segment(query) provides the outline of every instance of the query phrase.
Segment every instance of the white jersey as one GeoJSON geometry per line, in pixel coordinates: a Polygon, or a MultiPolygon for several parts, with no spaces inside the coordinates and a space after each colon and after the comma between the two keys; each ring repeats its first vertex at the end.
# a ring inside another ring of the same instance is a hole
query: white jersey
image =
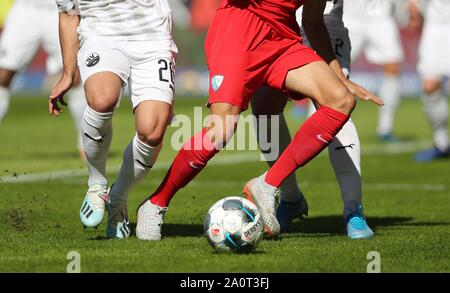
{"type": "MultiPolygon", "coordinates": [[[[344,0],[327,0],[326,6],[324,12],[324,21],[328,28],[342,28],[344,27],[343,20],[343,12],[344,0]]],[[[297,21],[301,27],[303,9],[301,6],[297,11],[296,13],[297,21]]]]}
{"type": "Polygon", "coordinates": [[[55,10],[55,1],[53,0],[15,0],[15,3],[18,4],[31,6],[32,4],[34,8],[38,7],[39,8],[50,9],[55,10]]]}
{"type": "Polygon", "coordinates": [[[112,38],[122,40],[168,40],[172,38],[172,11],[167,0],[56,0],[60,12],[68,11],[75,8],[81,18],[79,29],[79,33],[81,38],[88,35],[94,35],[112,38]]]}
{"type": "Polygon", "coordinates": [[[376,20],[381,17],[392,17],[394,12],[394,0],[353,0],[350,5],[346,5],[345,10],[345,15],[353,19],[358,19],[363,21],[367,21],[376,20]]]}
{"type": "Polygon", "coordinates": [[[450,26],[450,0],[429,0],[425,2],[425,14],[424,12],[426,22],[432,24],[449,24],[450,26]]]}

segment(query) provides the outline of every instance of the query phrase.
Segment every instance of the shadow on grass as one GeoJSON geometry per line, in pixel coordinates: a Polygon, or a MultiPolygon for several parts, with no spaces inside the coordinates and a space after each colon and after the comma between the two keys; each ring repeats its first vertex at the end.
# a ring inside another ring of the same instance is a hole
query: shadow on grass
{"type": "MultiPolygon", "coordinates": [[[[203,225],[197,224],[174,224],[168,223],[163,225],[162,232],[163,238],[170,237],[204,237],[203,230],[203,225]]],[[[133,238],[136,234],[136,223],[132,222],[129,225],[131,232],[133,238]]],[[[96,236],[89,239],[91,240],[95,240],[99,241],[104,240],[108,240],[107,236],[96,236]]]]}
{"type": "Polygon", "coordinates": [[[202,236],[204,235],[203,226],[204,225],[198,224],[179,224],[181,223],[175,224],[168,223],[163,225],[163,227],[162,232],[164,237],[197,237],[202,236]]]}
{"type": "MultiPolygon", "coordinates": [[[[341,215],[333,215],[327,216],[308,217],[301,221],[295,222],[291,225],[291,230],[286,234],[293,233],[320,234],[345,234],[346,230],[343,218],[341,215]]],[[[414,225],[420,226],[421,223],[407,223],[414,219],[411,217],[369,217],[367,221],[372,230],[376,231],[378,227],[414,225]]],[[[423,223],[425,225],[441,225],[446,223],[433,223],[423,223]]]]}
{"type": "MultiPolygon", "coordinates": [[[[291,225],[290,231],[286,233],[279,239],[272,239],[272,241],[277,241],[290,234],[297,233],[310,234],[316,237],[323,237],[340,234],[345,234],[345,226],[341,215],[332,215],[330,216],[326,216],[308,217],[301,221],[295,222],[291,225]]],[[[450,226],[450,222],[410,222],[415,218],[409,217],[371,217],[367,219],[369,225],[375,232],[378,227],[401,226],[450,226]]],[[[204,237],[203,226],[204,225],[198,224],[168,223],[163,225],[162,234],[164,238],[179,237],[204,237]]],[[[130,223],[131,235],[135,235],[136,227],[136,223],[130,223]]],[[[107,240],[106,236],[95,236],[89,240],[107,240]]]]}

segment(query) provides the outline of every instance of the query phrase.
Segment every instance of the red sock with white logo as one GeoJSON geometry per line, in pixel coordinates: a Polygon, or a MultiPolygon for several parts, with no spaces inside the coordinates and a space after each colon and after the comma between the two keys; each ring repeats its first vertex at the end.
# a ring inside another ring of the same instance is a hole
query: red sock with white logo
{"type": "Polygon", "coordinates": [[[195,176],[201,172],[211,158],[218,152],[206,133],[206,129],[203,129],[184,144],[174,160],[163,181],[150,199],[151,203],[163,207],[167,207],[170,201],[176,192],[188,184],[195,176]]]}
{"type": "Polygon", "coordinates": [[[291,142],[272,167],[270,168],[265,177],[265,182],[273,186],[278,188],[286,178],[298,168],[305,165],[322,151],[332,141],[334,137],[348,120],[350,116],[327,107],[322,107],[307,119],[299,129],[291,142]]]}

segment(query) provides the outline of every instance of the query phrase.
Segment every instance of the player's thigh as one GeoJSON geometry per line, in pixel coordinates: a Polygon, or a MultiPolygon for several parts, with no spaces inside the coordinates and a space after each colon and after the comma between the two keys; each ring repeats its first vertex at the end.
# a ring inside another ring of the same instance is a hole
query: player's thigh
{"type": "Polygon", "coordinates": [[[39,27],[42,41],[42,45],[47,54],[47,58],[46,63],[47,73],[51,75],[56,74],[62,70],[63,66],[62,61],[60,44],[58,30],[58,15],[57,11],[45,11],[44,16],[43,24],[39,27]]]}
{"type": "Polygon", "coordinates": [[[251,100],[251,103],[253,114],[257,116],[262,115],[269,115],[278,114],[284,111],[287,101],[287,95],[278,90],[271,88],[267,86],[262,86],[256,91],[251,100]]]}
{"type": "Polygon", "coordinates": [[[0,68],[7,69],[13,71],[18,71],[26,67],[38,50],[40,43],[40,38],[39,33],[34,28],[32,23],[36,24],[38,20],[36,15],[28,8],[16,4],[10,12],[6,20],[0,39],[0,68]]]}
{"type": "Polygon", "coordinates": [[[123,52],[123,46],[122,42],[103,38],[97,38],[89,37],[82,41],[78,56],[78,62],[81,78],[84,85],[86,95],[89,106],[96,111],[101,112],[108,112],[113,111],[121,96],[123,87],[128,80],[130,72],[130,66],[127,57],[123,52]]]}
{"type": "Polygon", "coordinates": [[[356,62],[359,58],[361,55],[363,50],[366,43],[366,32],[364,29],[365,26],[359,22],[355,21],[346,22],[345,23],[349,33],[349,37],[351,44],[350,58],[352,62],[356,62]]]}
{"type": "Polygon", "coordinates": [[[317,61],[289,71],[286,77],[285,85],[288,90],[293,91],[299,94],[309,97],[320,106],[327,106],[343,113],[350,114],[355,105],[355,98],[338,78],[336,74],[332,70],[324,61],[317,61]]]}
{"type": "Polygon", "coordinates": [[[389,18],[384,18],[375,24],[371,24],[368,28],[368,41],[366,50],[366,54],[369,61],[375,64],[381,65],[386,64],[396,64],[401,63],[404,58],[404,54],[401,42],[399,30],[393,19],[389,18]]]}
{"type": "Polygon", "coordinates": [[[450,32],[449,25],[441,25],[430,23],[426,23],[422,33],[422,37],[419,48],[419,55],[418,70],[424,79],[441,79],[442,76],[450,76],[450,60],[449,56],[450,48],[450,32]]]}
{"type": "Polygon", "coordinates": [[[160,101],[147,100],[140,103],[135,109],[135,119],[136,129],[139,139],[147,144],[151,146],[155,146],[159,145],[162,141],[167,127],[172,117],[172,105],[168,103],[160,101]]]}

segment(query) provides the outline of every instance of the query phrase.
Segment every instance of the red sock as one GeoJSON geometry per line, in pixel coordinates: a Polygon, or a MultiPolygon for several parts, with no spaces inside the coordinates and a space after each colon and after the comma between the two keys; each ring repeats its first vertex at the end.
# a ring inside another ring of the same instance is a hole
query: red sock
{"type": "Polygon", "coordinates": [[[305,165],[322,151],[332,141],[334,137],[348,120],[349,116],[327,107],[321,107],[308,119],[304,123],[297,132],[292,141],[267,173],[265,177],[265,181],[272,186],[279,187],[286,178],[298,168],[305,165]]]}
{"type": "Polygon", "coordinates": [[[218,151],[210,140],[206,133],[206,129],[203,129],[184,144],[174,160],[163,181],[150,199],[151,203],[163,207],[167,207],[171,199],[178,190],[185,186],[205,167],[207,163],[218,151]]]}

